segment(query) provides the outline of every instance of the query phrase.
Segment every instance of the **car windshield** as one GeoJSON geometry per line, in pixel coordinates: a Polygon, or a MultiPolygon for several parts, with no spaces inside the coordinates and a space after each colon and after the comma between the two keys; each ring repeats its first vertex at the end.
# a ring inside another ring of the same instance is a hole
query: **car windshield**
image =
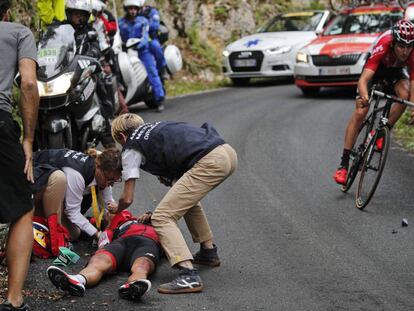
{"type": "Polygon", "coordinates": [[[390,29],[393,24],[398,20],[402,18],[402,14],[399,10],[394,12],[368,12],[352,14],[344,14],[338,15],[326,29],[323,34],[324,35],[355,34],[364,33],[380,33],[390,29]]]}
{"type": "Polygon", "coordinates": [[[259,32],[267,32],[290,31],[315,31],[323,16],[323,12],[306,12],[302,13],[290,13],[276,16],[259,32]]]}
{"type": "Polygon", "coordinates": [[[70,62],[73,58],[75,49],[74,30],[72,26],[68,24],[63,24],[56,26],[50,26],[42,37],[38,45],[38,65],[39,63],[38,76],[41,79],[46,79],[54,76],[63,70],[70,62]]]}

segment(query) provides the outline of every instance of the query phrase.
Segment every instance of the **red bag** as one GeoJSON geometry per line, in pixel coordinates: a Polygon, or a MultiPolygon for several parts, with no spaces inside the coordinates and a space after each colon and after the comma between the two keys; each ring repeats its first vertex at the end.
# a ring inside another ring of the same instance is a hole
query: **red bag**
{"type": "Polygon", "coordinates": [[[36,216],[33,217],[33,229],[34,233],[33,254],[38,257],[43,258],[56,257],[59,253],[59,246],[67,247],[69,244],[69,233],[67,229],[63,226],[58,224],[56,214],[53,214],[46,219],[42,217],[36,216]]]}

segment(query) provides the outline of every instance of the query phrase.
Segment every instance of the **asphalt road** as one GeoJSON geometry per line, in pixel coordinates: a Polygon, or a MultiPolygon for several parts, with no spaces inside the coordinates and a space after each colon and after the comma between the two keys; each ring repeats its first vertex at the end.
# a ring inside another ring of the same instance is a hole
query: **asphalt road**
{"type": "MultiPolygon", "coordinates": [[[[126,278],[126,274],[110,277],[97,287],[88,290],[84,298],[64,297],[55,301],[48,296],[56,297],[57,292],[47,279],[45,269],[50,261],[38,261],[31,266],[30,277],[26,287],[31,290],[28,300],[35,310],[279,310],[287,311],[354,310],[414,310],[414,205],[412,192],[413,158],[393,143],[382,180],[372,201],[363,212],[354,207],[355,186],[348,194],[343,194],[333,182],[331,176],[339,162],[345,125],[353,107],[353,90],[329,90],[312,99],[302,97],[300,91],[293,85],[271,83],[242,88],[231,88],[210,93],[168,100],[163,115],[141,109],[137,111],[148,121],[163,119],[186,121],[199,126],[206,121],[212,122],[221,134],[238,152],[239,166],[235,174],[203,200],[223,265],[217,268],[201,268],[200,272],[205,284],[205,290],[199,294],[169,296],[157,294],[156,285],[172,280],[176,273],[165,260],[152,279],[154,289],[139,303],[131,303],[117,299],[117,288],[126,278]],[[402,218],[408,218],[408,227],[401,227],[402,218]]],[[[133,212],[140,212],[154,208],[166,190],[154,177],[145,174],[137,185],[133,212]]],[[[85,247],[87,243],[78,243],[75,249],[82,255],[89,252],[85,247]]],[[[187,233],[187,239],[192,250],[197,251],[198,245],[193,245],[187,233]]],[[[71,271],[80,268],[86,261],[85,257],[71,271]]],[[[116,197],[120,190],[119,185],[115,190],[116,197]]]]}

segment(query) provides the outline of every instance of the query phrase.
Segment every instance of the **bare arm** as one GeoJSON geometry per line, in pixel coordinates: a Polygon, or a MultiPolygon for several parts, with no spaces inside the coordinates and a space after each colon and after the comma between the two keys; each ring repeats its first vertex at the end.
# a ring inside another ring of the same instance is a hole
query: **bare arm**
{"type": "Polygon", "coordinates": [[[359,94],[365,103],[367,103],[369,99],[369,95],[368,84],[369,82],[373,77],[375,73],[375,72],[369,69],[364,69],[362,73],[358,82],[358,88],[359,94]]]}
{"type": "Polygon", "coordinates": [[[21,96],[20,109],[23,121],[23,141],[22,143],[26,159],[24,171],[27,177],[28,181],[34,182],[32,164],[32,151],[34,138],[35,126],[36,126],[39,103],[39,97],[37,85],[36,70],[36,62],[28,58],[24,58],[19,61],[19,70],[21,78],[21,96]]]}
{"type": "Polygon", "coordinates": [[[118,209],[117,211],[119,212],[129,207],[132,203],[134,198],[134,194],[135,186],[136,179],[128,179],[124,184],[124,189],[122,194],[119,200],[118,209]]]}

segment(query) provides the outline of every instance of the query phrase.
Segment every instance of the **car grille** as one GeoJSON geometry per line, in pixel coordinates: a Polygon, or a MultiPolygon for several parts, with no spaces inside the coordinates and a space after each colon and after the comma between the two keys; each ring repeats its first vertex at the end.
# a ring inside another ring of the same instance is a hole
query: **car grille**
{"type": "Polygon", "coordinates": [[[343,55],[339,57],[331,57],[327,55],[313,55],[312,57],[312,61],[315,66],[336,66],[349,65],[353,65],[357,63],[361,55],[362,54],[346,54],[348,55],[343,55]]]}
{"type": "Polygon", "coordinates": [[[304,80],[311,83],[331,83],[350,82],[354,82],[356,83],[359,79],[360,75],[350,75],[346,76],[342,75],[335,76],[337,75],[333,75],[331,76],[298,76],[295,78],[302,80],[304,80]]]}
{"type": "Polygon", "coordinates": [[[241,51],[237,52],[232,52],[229,57],[231,68],[233,72],[249,72],[260,71],[264,56],[264,54],[260,51],[241,51]],[[252,60],[253,58],[256,62],[255,66],[249,66],[239,67],[235,65],[237,59],[238,60],[252,60]]]}
{"type": "Polygon", "coordinates": [[[56,109],[62,107],[66,104],[67,100],[67,95],[62,95],[64,96],[46,97],[41,97],[40,99],[39,110],[49,110],[56,109]]]}

